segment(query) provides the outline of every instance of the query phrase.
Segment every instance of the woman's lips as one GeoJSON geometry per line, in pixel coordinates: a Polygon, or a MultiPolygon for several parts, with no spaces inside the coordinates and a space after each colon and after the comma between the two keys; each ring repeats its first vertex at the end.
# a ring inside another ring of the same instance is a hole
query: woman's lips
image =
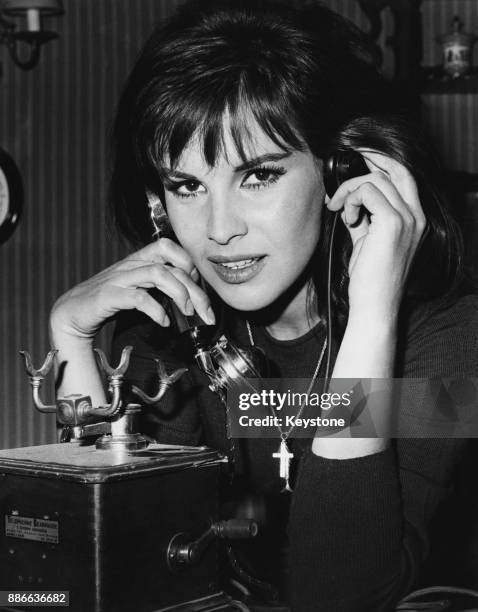
{"type": "Polygon", "coordinates": [[[265,256],[258,256],[233,260],[224,258],[222,262],[210,260],[218,276],[225,282],[233,284],[243,283],[250,280],[261,271],[265,264],[265,256]]]}

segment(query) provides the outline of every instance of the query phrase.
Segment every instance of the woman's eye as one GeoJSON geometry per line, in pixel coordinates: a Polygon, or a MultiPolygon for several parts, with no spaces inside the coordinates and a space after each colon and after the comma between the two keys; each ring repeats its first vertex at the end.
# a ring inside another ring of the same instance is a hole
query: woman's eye
{"type": "Polygon", "coordinates": [[[170,190],[177,196],[186,198],[189,197],[194,197],[201,193],[205,192],[204,186],[198,181],[190,180],[171,186],[170,190]]]}
{"type": "Polygon", "coordinates": [[[258,188],[265,187],[274,183],[277,182],[281,175],[285,174],[285,168],[276,167],[271,167],[269,168],[258,168],[249,172],[241,186],[248,188],[258,188]]]}

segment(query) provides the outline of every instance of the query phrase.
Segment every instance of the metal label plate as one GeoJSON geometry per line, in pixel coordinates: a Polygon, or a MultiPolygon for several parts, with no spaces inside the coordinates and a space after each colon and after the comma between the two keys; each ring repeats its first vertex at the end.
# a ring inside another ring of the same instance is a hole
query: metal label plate
{"type": "Polygon", "coordinates": [[[5,535],[9,537],[58,544],[59,542],[59,522],[50,520],[30,517],[24,517],[17,515],[5,515],[5,535]]]}

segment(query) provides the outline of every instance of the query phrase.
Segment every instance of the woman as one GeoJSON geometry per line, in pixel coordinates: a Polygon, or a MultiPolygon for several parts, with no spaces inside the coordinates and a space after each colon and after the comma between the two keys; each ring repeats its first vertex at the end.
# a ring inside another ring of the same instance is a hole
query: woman
{"type": "MultiPolygon", "coordinates": [[[[167,301],[152,297],[156,289],[187,315],[197,314],[210,326],[221,311],[223,329],[235,343],[259,346],[268,356],[276,376],[310,378],[324,377],[327,323],[327,264],[334,213],[341,214],[333,246],[331,356],[332,378],[361,378],[472,376],[478,362],[476,350],[477,309],[475,298],[456,298],[460,278],[461,246],[459,235],[433,184],[433,163],[407,113],[370,62],[367,48],[357,30],[334,14],[316,5],[297,10],[281,4],[225,2],[189,4],[153,33],[134,68],[120,102],[116,123],[111,199],[119,229],[140,250],[63,295],[56,303],[51,314],[51,339],[63,366],[62,393],[88,392],[96,405],[106,400],[92,351],[93,338],[104,322],[119,313],[114,354],[127,344],[135,346],[128,379],[147,391],[155,373],[154,358],[160,355],[169,370],[179,362],[167,301]],[[325,162],[334,151],[360,150],[369,173],[344,181],[332,195],[324,187],[325,162]],[[162,232],[156,241],[148,202],[153,204],[154,220],[162,232]]],[[[149,416],[148,432],[160,441],[207,444],[229,454],[235,466],[237,498],[245,491],[263,495],[267,519],[255,569],[245,551],[239,551],[240,562],[280,588],[294,610],[389,610],[412,587],[428,549],[427,525],[447,485],[463,444],[459,440],[391,440],[380,438],[315,437],[312,444],[280,431],[294,457],[291,495],[283,495],[275,457],[278,440],[228,440],[223,408],[194,367],[168,396],[165,407],[149,416]]]]}

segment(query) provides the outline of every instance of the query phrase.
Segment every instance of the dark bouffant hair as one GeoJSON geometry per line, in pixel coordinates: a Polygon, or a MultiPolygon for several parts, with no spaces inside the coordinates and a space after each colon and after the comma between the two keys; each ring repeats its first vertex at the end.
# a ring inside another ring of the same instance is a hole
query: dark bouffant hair
{"type": "MultiPolygon", "coordinates": [[[[172,168],[193,136],[199,136],[205,159],[212,166],[223,149],[223,118],[227,112],[237,152],[244,158],[249,135],[247,117],[253,116],[257,123],[274,142],[285,150],[309,150],[321,160],[335,150],[369,148],[382,152],[401,162],[415,177],[427,222],[427,229],[410,276],[407,295],[424,299],[442,295],[454,289],[459,279],[462,262],[461,235],[438,190],[433,157],[421,137],[412,113],[394,89],[382,78],[373,62],[373,54],[363,33],[349,22],[328,9],[316,3],[296,8],[279,2],[225,1],[187,2],[167,21],[158,26],[146,44],[130,76],[120,101],[113,133],[114,161],[110,192],[110,204],[117,226],[132,245],[138,247],[152,241],[152,229],[146,194],[147,189],[162,198],[164,194],[158,169],[165,158],[172,168]]],[[[332,290],[332,312],[342,330],[348,314],[347,288],[348,284],[347,265],[351,250],[351,241],[345,228],[338,223],[334,247],[335,251],[332,290]]],[[[326,272],[332,214],[324,209],[322,235],[311,270],[316,289],[316,305],[323,316],[327,301],[326,272]]]]}

